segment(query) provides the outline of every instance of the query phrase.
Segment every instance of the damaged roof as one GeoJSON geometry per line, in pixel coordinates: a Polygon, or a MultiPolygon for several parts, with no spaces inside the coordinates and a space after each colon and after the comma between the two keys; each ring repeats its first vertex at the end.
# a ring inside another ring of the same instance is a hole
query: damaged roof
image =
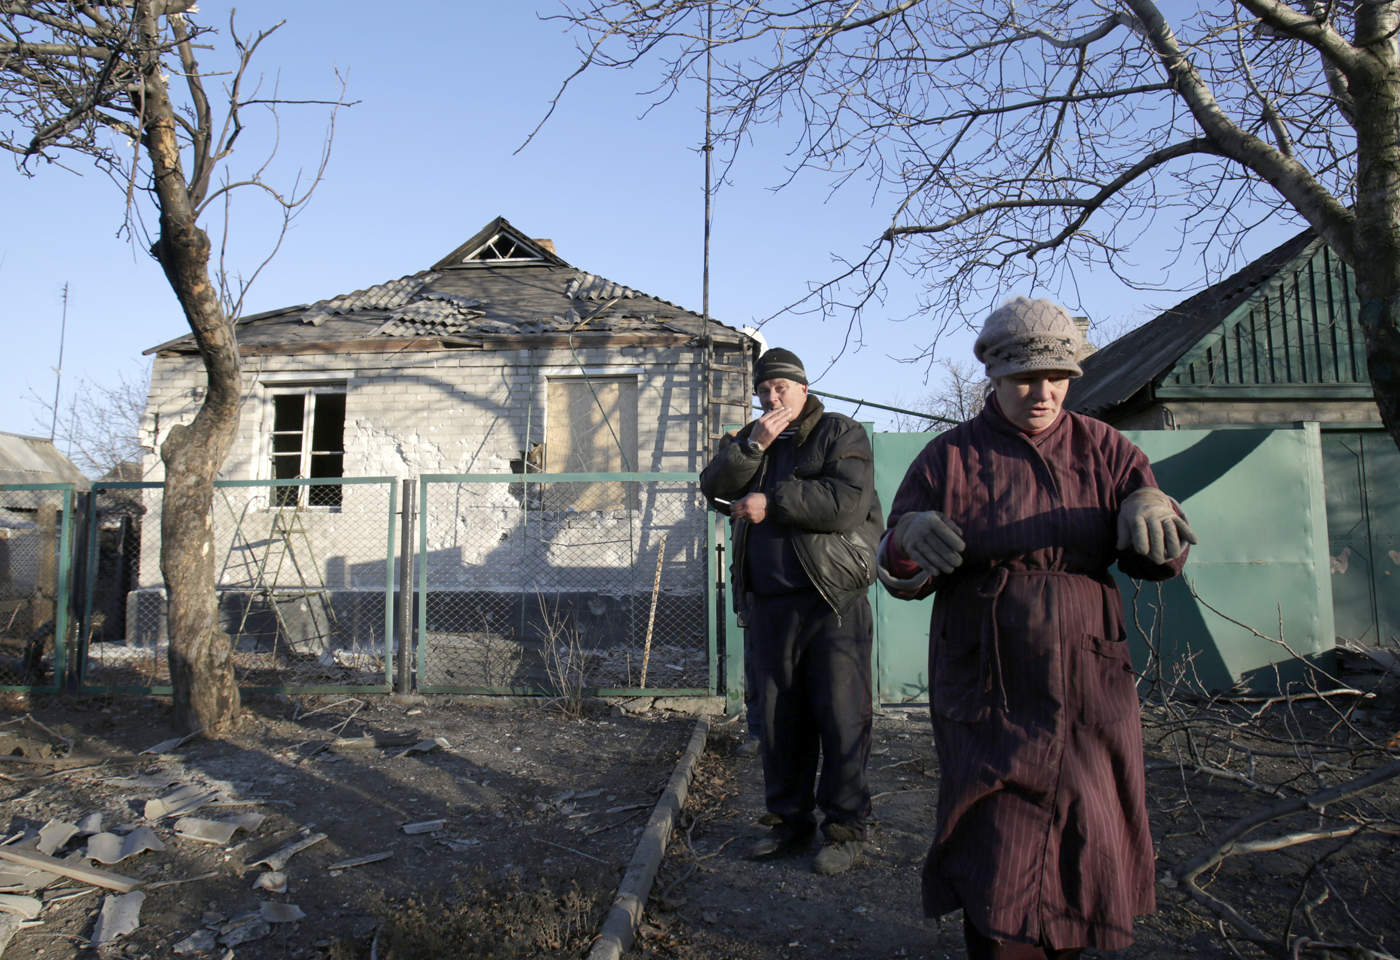
{"type": "Polygon", "coordinates": [[[89,481],[74,464],[56,448],[50,439],[4,432],[0,432],[0,484],[73,483],[81,490],[89,489],[89,481]]]}
{"type": "MultiPolygon", "coordinates": [[[[239,347],[268,352],[334,342],[347,352],[356,349],[347,341],[366,340],[365,349],[395,348],[393,341],[436,341],[452,346],[489,346],[493,338],[566,334],[632,333],[701,336],[703,317],[674,304],[572,266],[555,254],[552,241],[532,239],[500,216],[431,268],[312,304],[288,307],[242,318],[237,325],[239,347]]],[[[185,335],[144,352],[194,352],[193,335],[185,335]]],[[[711,319],[711,333],[741,338],[739,331],[711,319]]]]}
{"type": "Polygon", "coordinates": [[[1149,384],[1160,385],[1186,353],[1206,338],[1219,331],[1222,324],[1242,304],[1284,268],[1304,255],[1310,246],[1321,242],[1309,228],[1220,282],[1196,294],[1081,361],[1083,376],[1072,381],[1064,406],[1078,413],[1097,416],[1128,400],[1149,384]]]}

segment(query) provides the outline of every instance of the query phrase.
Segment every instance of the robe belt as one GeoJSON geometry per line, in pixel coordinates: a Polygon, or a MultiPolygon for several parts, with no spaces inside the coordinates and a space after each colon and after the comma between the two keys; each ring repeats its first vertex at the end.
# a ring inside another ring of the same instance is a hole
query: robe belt
{"type": "Polygon", "coordinates": [[[991,567],[976,590],[978,598],[989,601],[983,625],[979,654],[979,671],[984,692],[989,693],[995,688],[999,699],[999,707],[1004,710],[1008,707],[1004,684],[999,641],[998,602],[1011,577],[1081,577],[1098,582],[1104,591],[1105,626],[1109,625],[1108,591],[1112,576],[1105,572],[1102,577],[1068,571],[1031,569],[1012,571],[1000,565],[991,567]]]}

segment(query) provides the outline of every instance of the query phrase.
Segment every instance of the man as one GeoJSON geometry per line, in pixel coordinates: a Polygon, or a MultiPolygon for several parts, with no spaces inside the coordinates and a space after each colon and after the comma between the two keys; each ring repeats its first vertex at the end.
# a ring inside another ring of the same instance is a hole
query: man
{"type": "Polygon", "coordinates": [[[812,863],[816,873],[830,876],[850,868],[863,847],[871,804],[865,773],[871,739],[871,675],[872,613],[865,593],[876,577],[874,552],[884,523],[874,486],[872,446],[863,428],[849,417],[829,412],[809,393],[803,364],[791,351],[774,348],[761,355],[755,369],[755,391],[765,413],[722,444],[701,475],[702,492],[733,521],[733,588],[737,607],[747,622],[751,675],[762,712],[761,746],[769,835],[754,845],[752,859],[771,860],[805,851],[816,830],[815,808],[821,808],[825,844],[812,863]]]}

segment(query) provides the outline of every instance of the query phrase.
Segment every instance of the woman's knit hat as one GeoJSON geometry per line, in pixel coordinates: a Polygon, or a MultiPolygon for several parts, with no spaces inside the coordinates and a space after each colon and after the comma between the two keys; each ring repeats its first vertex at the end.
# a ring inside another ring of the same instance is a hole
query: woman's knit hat
{"type": "Polygon", "coordinates": [[[754,370],[754,378],[755,390],[757,385],[773,379],[786,379],[796,383],[806,385],[808,381],[802,362],[793,352],[782,348],[772,348],[763,353],[756,363],[754,370]]]}
{"type": "Polygon", "coordinates": [[[1082,376],[1082,371],[1077,361],[1083,347],[1083,337],[1077,323],[1064,308],[1047,299],[1032,299],[1018,296],[1008,300],[988,317],[974,347],[975,358],[985,364],[987,377],[994,378],[1030,371],[1064,371],[1075,377],[1082,376]]]}

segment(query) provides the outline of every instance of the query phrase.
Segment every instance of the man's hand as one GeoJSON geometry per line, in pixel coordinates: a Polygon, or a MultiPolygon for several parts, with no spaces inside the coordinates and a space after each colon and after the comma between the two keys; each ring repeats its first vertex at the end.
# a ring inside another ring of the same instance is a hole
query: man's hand
{"type": "Polygon", "coordinates": [[[1177,558],[1185,551],[1186,545],[1198,543],[1198,539],[1186,521],[1175,512],[1170,498],[1160,490],[1152,487],[1142,487],[1130,494],[1121,504],[1117,526],[1117,549],[1122,550],[1130,547],[1136,552],[1147,557],[1154,564],[1162,564],[1177,558]]]}
{"type": "Polygon", "coordinates": [[[801,410],[794,410],[785,406],[779,406],[765,413],[757,420],[753,429],[750,434],[750,439],[757,443],[759,447],[766,449],[793,421],[801,410]]]}
{"type": "Polygon", "coordinates": [[[730,507],[730,516],[734,519],[745,520],[753,524],[761,523],[766,517],[767,498],[764,493],[751,493],[733,502],[730,507]]]}
{"type": "Polygon", "coordinates": [[[931,574],[950,573],[962,563],[962,553],[966,548],[958,526],[936,510],[904,514],[895,527],[895,542],[902,552],[931,574]]]}

